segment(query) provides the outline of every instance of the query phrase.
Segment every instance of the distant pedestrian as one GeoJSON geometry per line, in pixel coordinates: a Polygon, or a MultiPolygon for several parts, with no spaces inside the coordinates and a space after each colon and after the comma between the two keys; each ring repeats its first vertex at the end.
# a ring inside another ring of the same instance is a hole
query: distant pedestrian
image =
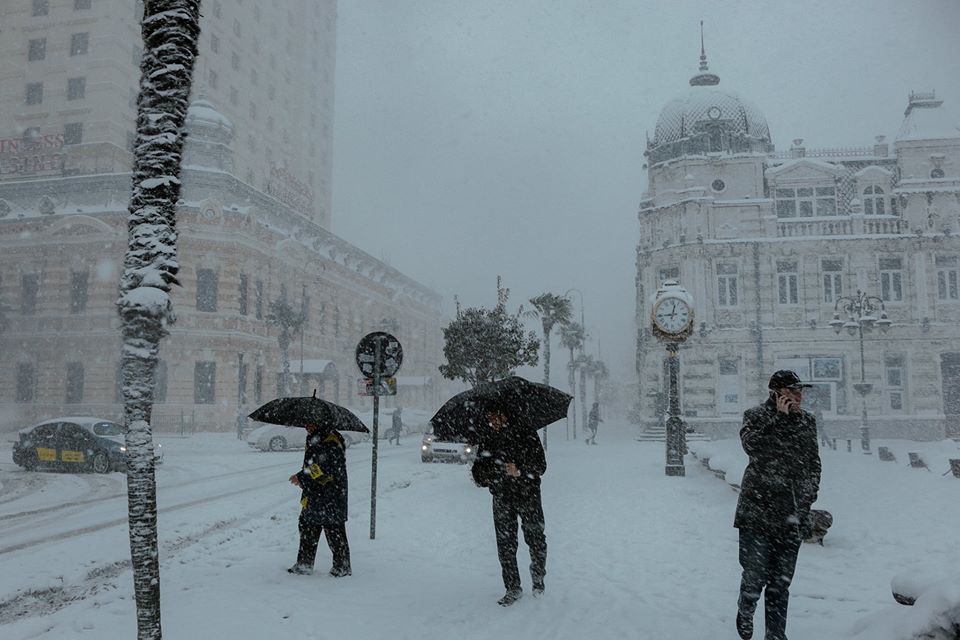
{"type": "Polygon", "coordinates": [[[585,440],[585,443],[596,445],[596,437],[598,429],[598,423],[603,421],[600,417],[599,406],[599,402],[594,402],[588,416],[587,427],[591,434],[590,437],[585,440]]]}
{"type": "Polygon", "coordinates": [[[492,495],[492,505],[498,553],[506,593],[498,602],[501,606],[510,606],[522,596],[521,581],[516,556],[518,548],[518,518],[531,560],[530,568],[534,598],[543,595],[546,569],[546,553],[545,524],[540,491],[540,478],[546,470],[545,454],[536,431],[518,428],[510,424],[507,414],[500,410],[491,410],[487,417],[493,433],[481,442],[472,470],[473,479],[478,486],[486,487],[492,495]]]}
{"type": "Polygon", "coordinates": [[[345,441],[339,432],[321,429],[317,424],[306,424],[307,438],[302,469],[289,477],[290,483],[301,488],[301,511],[299,521],[300,544],[296,563],[288,569],[289,573],[304,575],[312,574],[320,535],[324,533],[333,558],[330,576],[339,577],[351,575],[350,551],[346,533],[348,487],[345,454],[345,441]]]}
{"type": "Polygon", "coordinates": [[[402,408],[398,406],[394,411],[392,417],[392,433],[389,442],[396,440],[396,445],[400,446],[400,437],[403,427],[401,411],[402,413],[402,408]]]}
{"type": "Polygon", "coordinates": [[[734,524],[739,530],[739,560],[743,570],[735,625],[743,640],[752,638],[754,613],[762,591],[764,596],[766,640],[786,640],[785,631],[790,587],[801,542],[808,534],[811,506],[817,498],[821,472],[816,421],[813,415],[800,408],[804,388],[812,385],[802,383],[794,371],[781,370],[773,374],[768,384],[769,396],[765,403],[745,411],[739,437],[750,461],[743,475],[734,524]]]}

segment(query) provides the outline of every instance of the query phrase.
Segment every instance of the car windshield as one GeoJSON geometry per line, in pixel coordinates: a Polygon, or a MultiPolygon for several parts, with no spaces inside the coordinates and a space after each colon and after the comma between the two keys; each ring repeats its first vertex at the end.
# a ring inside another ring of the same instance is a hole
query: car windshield
{"type": "Polygon", "coordinates": [[[93,434],[100,436],[116,436],[123,435],[123,430],[121,426],[115,423],[107,422],[102,422],[94,424],[93,428],[93,434]]]}

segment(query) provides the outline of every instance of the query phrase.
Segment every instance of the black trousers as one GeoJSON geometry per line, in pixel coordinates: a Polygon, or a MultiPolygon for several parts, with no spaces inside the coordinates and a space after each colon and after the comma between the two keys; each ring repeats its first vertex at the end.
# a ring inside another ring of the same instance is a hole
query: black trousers
{"type": "Polygon", "coordinates": [[[528,547],[531,559],[530,572],[534,584],[542,583],[546,572],[546,562],[547,546],[545,536],[545,524],[539,486],[530,486],[521,491],[513,491],[502,494],[494,494],[492,503],[498,553],[504,585],[507,590],[521,589],[520,576],[516,556],[518,548],[518,518],[523,532],[524,540],[528,547]]]}
{"type": "Polygon", "coordinates": [[[789,528],[773,531],[752,530],[740,528],[739,533],[739,561],[743,569],[738,608],[742,615],[752,618],[762,591],[764,592],[765,640],[786,640],[785,630],[790,586],[794,573],[801,542],[797,528],[789,528]]]}
{"type": "Polygon", "coordinates": [[[350,570],[350,552],[344,523],[321,525],[306,522],[302,514],[299,523],[300,541],[297,560],[297,564],[313,567],[321,534],[325,532],[327,543],[331,551],[333,559],[332,568],[336,570],[350,570]]]}

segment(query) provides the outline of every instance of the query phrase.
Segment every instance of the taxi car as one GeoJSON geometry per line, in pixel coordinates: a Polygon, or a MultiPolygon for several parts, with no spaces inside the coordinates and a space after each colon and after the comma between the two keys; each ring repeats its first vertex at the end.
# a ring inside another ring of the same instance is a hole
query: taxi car
{"type": "MultiPolygon", "coordinates": [[[[123,427],[115,422],[93,417],[64,417],[48,420],[18,432],[18,440],[13,443],[13,462],[27,470],[91,471],[98,473],[107,473],[114,470],[120,471],[125,469],[126,453],[123,427]]],[[[154,447],[154,462],[159,465],[163,460],[162,445],[156,443],[154,447]]]]}

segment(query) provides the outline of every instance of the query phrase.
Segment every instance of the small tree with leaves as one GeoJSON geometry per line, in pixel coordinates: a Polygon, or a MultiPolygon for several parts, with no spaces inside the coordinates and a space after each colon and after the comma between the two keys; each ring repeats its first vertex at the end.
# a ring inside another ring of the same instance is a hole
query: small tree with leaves
{"type": "Polygon", "coordinates": [[[472,386],[510,376],[518,366],[537,366],[538,360],[539,340],[534,332],[527,332],[521,320],[522,308],[514,315],[505,309],[510,290],[502,288],[498,277],[498,303],[492,310],[479,307],[462,310],[457,303],[457,317],[443,330],[444,340],[444,353],[447,363],[438,368],[446,379],[461,379],[472,386]]]}
{"type": "Polygon", "coordinates": [[[306,311],[303,307],[296,309],[289,303],[285,296],[281,296],[270,302],[268,306],[267,323],[278,328],[277,340],[281,351],[283,369],[282,376],[282,396],[289,396],[289,387],[290,367],[289,348],[293,340],[304,328],[307,320],[306,311]]]}

